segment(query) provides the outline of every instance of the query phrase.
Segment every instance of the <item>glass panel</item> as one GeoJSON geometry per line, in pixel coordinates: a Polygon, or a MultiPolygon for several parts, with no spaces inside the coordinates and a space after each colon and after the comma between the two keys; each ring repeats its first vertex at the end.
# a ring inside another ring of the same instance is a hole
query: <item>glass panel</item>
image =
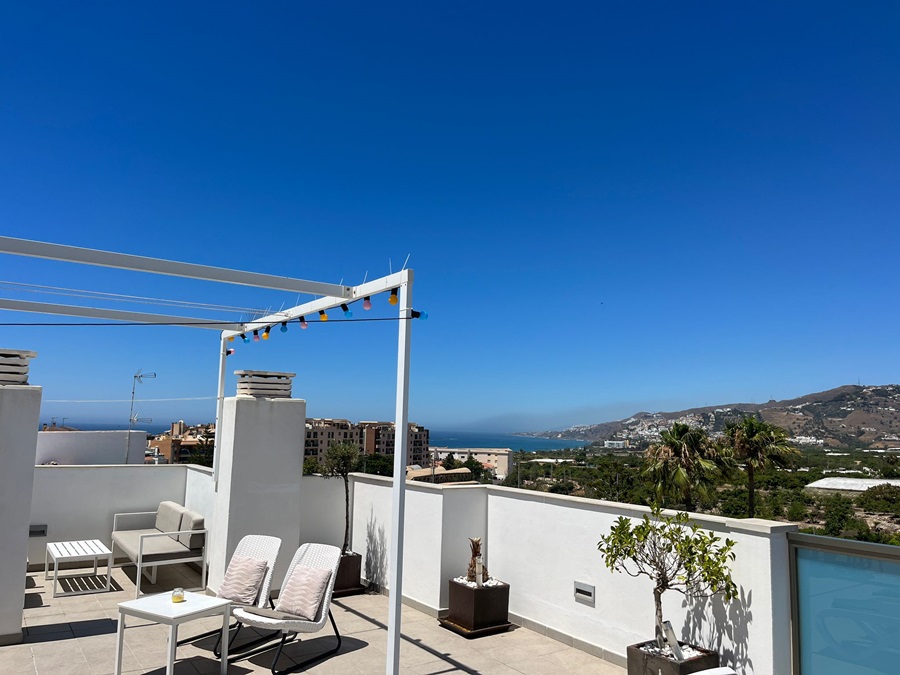
{"type": "Polygon", "coordinates": [[[884,560],[804,548],[797,548],[797,566],[800,669],[802,675],[832,675],[888,673],[900,673],[900,563],[884,560]]]}

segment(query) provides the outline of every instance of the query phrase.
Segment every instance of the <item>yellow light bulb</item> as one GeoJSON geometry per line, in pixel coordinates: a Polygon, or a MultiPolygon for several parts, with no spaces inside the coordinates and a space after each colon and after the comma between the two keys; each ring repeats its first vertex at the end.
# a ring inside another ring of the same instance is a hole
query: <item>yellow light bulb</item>
{"type": "Polygon", "coordinates": [[[232,335],[227,338],[228,342],[234,342],[234,338],[235,339],[233,335],[232,335]]]}
{"type": "Polygon", "coordinates": [[[399,301],[398,294],[397,296],[396,290],[391,292],[391,294],[389,298],[389,304],[393,305],[397,305],[399,301]]]}
{"type": "Polygon", "coordinates": [[[319,316],[321,321],[328,321],[328,316],[327,314],[324,310],[319,312],[319,316]]]}

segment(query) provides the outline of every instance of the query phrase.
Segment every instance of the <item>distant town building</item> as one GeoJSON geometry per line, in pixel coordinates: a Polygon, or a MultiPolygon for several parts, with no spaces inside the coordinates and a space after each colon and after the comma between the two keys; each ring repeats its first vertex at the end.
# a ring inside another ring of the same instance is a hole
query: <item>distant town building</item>
{"type": "Polygon", "coordinates": [[[879,485],[887,484],[900,487],[900,479],[882,479],[835,477],[826,477],[806,485],[805,489],[814,492],[825,494],[841,493],[850,496],[856,495],[866,490],[879,485]]]}
{"type": "Polygon", "coordinates": [[[486,469],[491,470],[496,478],[502,480],[507,476],[509,468],[509,460],[510,448],[460,448],[430,447],[428,460],[423,466],[429,465],[434,461],[441,463],[448,455],[453,454],[454,458],[460,461],[466,461],[470,455],[486,469]]]}
{"type": "Polygon", "coordinates": [[[626,440],[605,440],[604,443],[604,448],[617,449],[624,449],[630,447],[630,441],[626,440]]]}
{"type": "Polygon", "coordinates": [[[154,437],[148,444],[148,457],[152,463],[179,463],[187,460],[194,451],[201,445],[214,445],[216,425],[211,423],[196,425],[188,425],[182,420],[170,424],[170,430],[154,437]]]}

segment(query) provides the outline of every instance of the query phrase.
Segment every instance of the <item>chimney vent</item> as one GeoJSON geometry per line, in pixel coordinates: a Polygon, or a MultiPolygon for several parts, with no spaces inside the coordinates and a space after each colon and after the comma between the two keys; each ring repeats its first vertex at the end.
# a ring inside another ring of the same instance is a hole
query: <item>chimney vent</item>
{"type": "Polygon", "coordinates": [[[234,373],[238,376],[237,395],[247,395],[259,398],[291,398],[292,392],[292,380],[296,375],[295,373],[267,371],[239,370],[234,373]]]}
{"type": "Polygon", "coordinates": [[[5,385],[28,385],[29,360],[37,356],[36,352],[20,350],[13,350],[0,348],[0,386],[5,385]]]}

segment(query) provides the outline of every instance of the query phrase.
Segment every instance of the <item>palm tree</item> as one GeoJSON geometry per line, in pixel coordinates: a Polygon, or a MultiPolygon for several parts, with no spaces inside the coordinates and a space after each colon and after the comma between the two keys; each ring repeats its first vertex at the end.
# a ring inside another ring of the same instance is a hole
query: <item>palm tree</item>
{"type": "Polygon", "coordinates": [[[788,464],[790,458],[799,453],[788,441],[787,431],[754,416],[746,416],[738,422],[729,423],[725,429],[725,439],[735,461],[744,464],[748,479],[748,514],[751,518],[755,517],[755,472],[772,466],[782,467],[788,464]]]}
{"type": "Polygon", "coordinates": [[[658,499],[668,495],[682,500],[689,512],[695,510],[694,493],[705,496],[714,485],[715,478],[719,471],[716,459],[716,451],[705,430],[699,427],[692,427],[686,424],[675,422],[670,429],[661,432],[661,442],[651,445],[645,453],[645,465],[644,474],[655,480],[658,499]]]}

